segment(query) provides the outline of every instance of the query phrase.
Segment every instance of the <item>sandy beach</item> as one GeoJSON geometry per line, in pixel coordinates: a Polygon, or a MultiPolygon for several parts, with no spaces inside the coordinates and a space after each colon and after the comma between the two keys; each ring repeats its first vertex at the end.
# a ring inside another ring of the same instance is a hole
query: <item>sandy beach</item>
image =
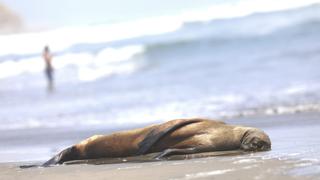
{"type": "Polygon", "coordinates": [[[225,120],[226,122],[236,124],[248,125],[261,128],[269,134],[272,141],[272,151],[230,156],[220,156],[194,159],[151,162],[92,165],[85,164],[75,165],[65,165],[47,168],[40,168],[20,169],[19,165],[35,163],[33,162],[22,162],[0,163],[0,179],[7,180],[36,179],[75,179],[79,180],[92,178],[97,179],[198,179],[281,179],[319,179],[320,171],[320,163],[319,154],[320,148],[319,134],[320,122],[319,124],[320,113],[304,113],[287,115],[259,116],[225,120]]]}
{"type": "Polygon", "coordinates": [[[16,164],[1,164],[1,178],[9,180],[22,179],[62,179],[60,180],[77,179],[83,180],[92,178],[95,179],[140,179],[144,180],[153,179],[209,179],[217,178],[230,179],[316,179],[316,175],[306,175],[296,174],[292,172],[296,166],[304,166],[304,164],[309,164],[309,162],[300,162],[292,160],[264,159],[260,157],[263,154],[257,154],[257,156],[253,155],[246,156],[224,157],[215,157],[178,161],[170,161],[150,163],[132,163],[108,165],[72,165],[46,168],[24,169],[19,169],[16,164]]]}

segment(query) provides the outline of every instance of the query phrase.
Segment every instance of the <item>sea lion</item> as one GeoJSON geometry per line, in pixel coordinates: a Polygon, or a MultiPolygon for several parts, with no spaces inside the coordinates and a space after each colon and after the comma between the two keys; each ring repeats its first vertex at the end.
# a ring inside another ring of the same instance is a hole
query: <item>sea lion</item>
{"type": "Polygon", "coordinates": [[[258,128],[230,125],[223,122],[198,118],[191,119],[180,119],[172,120],[162,124],[154,125],[143,128],[114,133],[109,135],[96,135],[89,138],[62,151],[42,165],[44,167],[52,165],[62,164],[70,161],[103,158],[117,158],[144,155],[151,153],[155,153],[154,159],[159,159],[173,155],[220,151],[236,150],[249,151],[266,151],[271,149],[271,142],[267,134],[258,128]]]}

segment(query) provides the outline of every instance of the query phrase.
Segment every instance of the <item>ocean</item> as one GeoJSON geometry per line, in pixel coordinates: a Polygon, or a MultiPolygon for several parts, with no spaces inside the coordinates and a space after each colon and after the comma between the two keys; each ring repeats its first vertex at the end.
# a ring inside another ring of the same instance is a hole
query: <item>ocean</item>
{"type": "Polygon", "coordinates": [[[320,111],[320,4],[313,3],[285,8],[245,8],[246,4],[237,4],[233,6],[219,5],[208,8],[207,11],[185,13],[175,16],[165,16],[149,18],[134,21],[84,27],[75,27],[61,28],[49,31],[0,36],[0,135],[1,133],[0,162],[17,161],[44,160],[62,148],[98,132],[107,132],[161,122],[175,118],[190,117],[207,117],[217,119],[228,119],[261,115],[293,114],[303,112],[320,111]],[[44,45],[48,45],[53,53],[54,81],[55,90],[51,93],[46,92],[46,79],[44,73],[44,64],[41,54],[44,45]],[[224,11],[220,9],[228,10],[234,8],[243,11],[224,11]]]}

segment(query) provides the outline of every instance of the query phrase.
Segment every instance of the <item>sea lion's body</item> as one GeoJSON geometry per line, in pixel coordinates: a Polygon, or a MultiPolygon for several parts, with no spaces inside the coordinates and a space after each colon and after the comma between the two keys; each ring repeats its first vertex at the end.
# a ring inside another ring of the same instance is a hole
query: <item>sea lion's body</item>
{"type": "Polygon", "coordinates": [[[166,122],[162,124],[154,125],[143,128],[114,133],[109,135],[95,135],[71,147],[64,150],[42,165],[47,166],[55,164],[61,164],[67,161],[89,159],[104,158],[127,157],[159,152],[158,158],[178,154],[185,154],[205,152],[242,149],[248,151],[261,151],[270,149],[271,143],[268,136],[262,131],[255,128],[229,125],[222,122],[204,119],[179,119],[166,122]]]}

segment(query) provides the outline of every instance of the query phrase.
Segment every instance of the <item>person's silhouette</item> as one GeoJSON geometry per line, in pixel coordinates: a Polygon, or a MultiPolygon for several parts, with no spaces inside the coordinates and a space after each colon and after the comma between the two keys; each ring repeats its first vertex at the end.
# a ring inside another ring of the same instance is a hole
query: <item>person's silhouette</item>
{"type": "Polygon", "coordinates": [[[45,62],[45,72],[48,83],[48,91],[52,91],[54,87],[53,80],[54,80],[53,77],[54,69],[53,71],[52,60],[52,56],[50,52],[50,50],[48,46],[45,46],[43,52],[43,54],[42,55],[45,62]]]}

